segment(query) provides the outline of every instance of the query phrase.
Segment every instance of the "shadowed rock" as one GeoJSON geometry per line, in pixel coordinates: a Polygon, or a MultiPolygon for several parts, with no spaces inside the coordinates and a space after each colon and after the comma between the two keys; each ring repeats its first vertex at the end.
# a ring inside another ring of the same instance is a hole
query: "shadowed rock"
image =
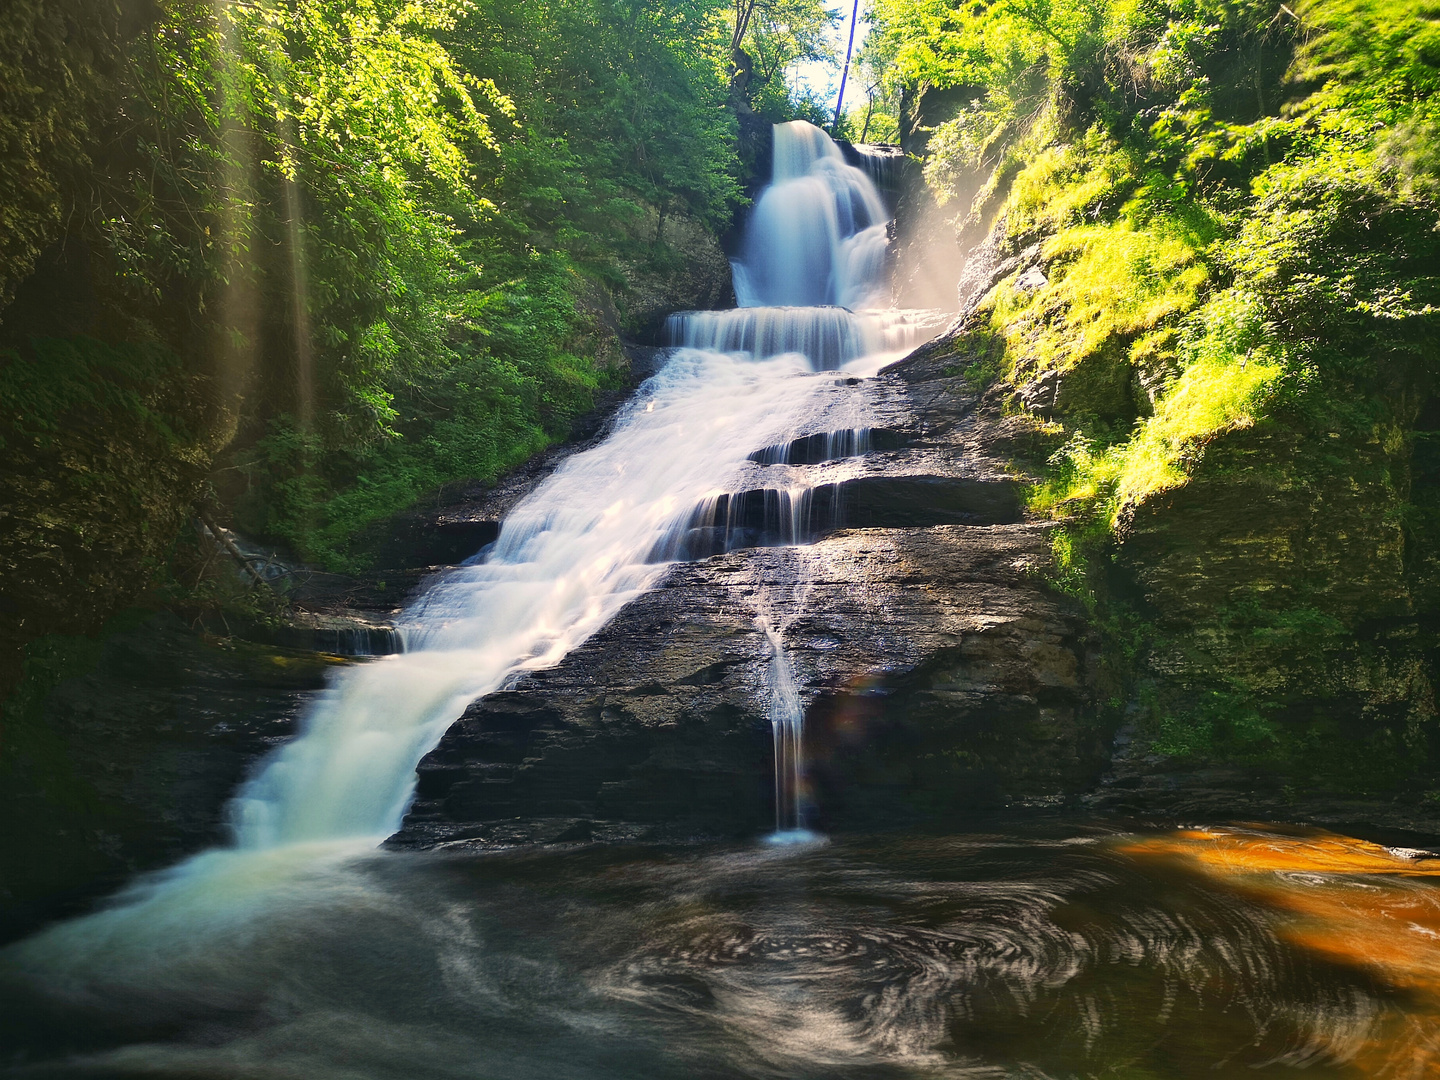
{"type": "Polygon", "coordinates": [[[959,527],[843,532],[809,547],[754,549],[672,568],[660,587],[630,603],[613,622],[552,669],[532,672],[473,704],[421,764],[418,798],[391,846],[486,845],[533,841],[564,823],[568,839],[649,835],[754,835],[773,822],[771,740],[765,673],[771,652],[756,613],[797,612],[784,633],[807,711],[806,741],[819,823],[828,828],[866,827],[952,810],[1050,798],[1092,783],[1104,764],[1102,743],[1086,722],[1094,665],[1082,616],[1043,587],[1036,573],[1049,560],[1047,526],[1013,525],[981,530],[959,527]]]}

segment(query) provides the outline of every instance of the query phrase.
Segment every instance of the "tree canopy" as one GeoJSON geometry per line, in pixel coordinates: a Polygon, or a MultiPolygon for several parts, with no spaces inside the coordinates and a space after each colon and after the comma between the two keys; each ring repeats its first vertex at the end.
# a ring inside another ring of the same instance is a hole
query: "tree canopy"
{"type": "MultiPolygon", "coordinates": [[[[98,8],[65,0],[24,0],[0,33],[0,71],[15,90],[0,107],[0,150],[5,154],[0,305],[29,280],[36,295],[4,310],[0,393],[28,394],[37,340],[85,334],[108,347],[137,342],[169,349],[182,363],[162,369],[200,378],[211,442],[231,445],[216,483],[248,529],[289,541],[305,556],[343,565],[359,530],[443,481],[493,475],[563,432],[614,363],[607,337],[653,317],[630,300],[638,279],[674,277],[676,235],[722,234],[742,202],[731,81],[735,8],[726,0],[171,0],[114,0],[98,8]],[[91,297],[83,312],[53,301],[55,293],[91,297]]],[[[787,118],[783,66],[814,43],[807,35],[825,10],[813,0],[791,0],[759,10],[742,36],[762,60],[771,111],[787,118]]],[[[101,354],[82,370],[109,370],[101,354]]]]}

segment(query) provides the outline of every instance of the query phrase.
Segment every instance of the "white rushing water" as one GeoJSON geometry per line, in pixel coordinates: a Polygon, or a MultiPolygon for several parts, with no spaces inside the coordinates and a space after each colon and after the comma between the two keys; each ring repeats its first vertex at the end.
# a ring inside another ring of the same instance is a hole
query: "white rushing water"
{"type": "Polygon", "coordinates": [[[742,257],[734,266],[735,293],[742,308],[769,306],[812,307],[831,304],[851,309],[884,306],[888,298],[884,271],[889,216],[869,175],[846,163],[839,147],[820,130],[801,120],[775,128],[773,182],[760,196],[746,231],[742,257]]]}
{"type": "MultiPolygon", "coordinates": [[[[744,309],[678,316],[669,328],[677,348],[616,418],[605,441],[573,456],[510,513],[484,560],[440,574],[407,608],[400,623],[406,651],[341,670],[303,718],[299,735],[264,761],[231,805],[235,846],[206,852],[128,889],[108,910],[59,926],[19,946],[23,962],[52,972],[101,963],[137,970],[165,959],[185,934],[201,937],[232,921],[242,925],[298,898],[300,874],[372,848],[399,827],[414,790],[417,764],[470,702],[524,670],[553,665],[659,579],[666,559],[710,554],[693,548],[695,533],[721,528],[720,551],[741,535],[730,495],[739,477],[797,438],[812,437],[835,369],[864,378],[911,347],[930,324],[901,313],[792,305],[877,301],[883,293],[884,209],[866,173],[845,164],[834,144],[820,130],[799,122],[775,129],[776,177],[754,209],[736,279],[744,309]]],[[[782,837],[803,828],[801,703],[778,618],[760,622],[773,649],[770,684],[777,753],[777,831],[782,837]]],[[[793,485],[773,497],[786,505],[791,531],[761,541],[801,543],[809,488],[793,485]]],[[[843,453],[863,453],[866,418],[852,414],[832,441],[843,453]]]]}
{"type": "MultiPolygon", "coordinates": [[[[869,302],[883,295],[887,213],[867,173],[846,164],[833,140],[809,124],[797,121],[775,128],[774,180],[755,206],[734,275],[741,310],[687,313],[672,318],[668,329],[679,351],[641,390],[601,445],[574,456],[507,517],[493,550],[481,564],[448,572],[413,603],[402,618],[405,653],[346,672],[326,691],[305,722],[302,734],[270,759],[235,801],[237,845],[248,849],[347,837],[383,838],[398,827],[413,790],[415,765],[473,698],[497,688],[517,670],[553,665],[658,577],[658,561],[732,547],[741,530],[726,485],[755,451],[801,434],[816,384],[811,372],[849,367],[869,370],[914,342],[919,326],[902,313],[860,313],[831,305],[869,302]],[[698,552],[686,543],[697,527],[725,533],[712,548],[698,552]]],[[[810,492],[801,488],[772,492],[780,542],[804,543],[810,492]]]]}

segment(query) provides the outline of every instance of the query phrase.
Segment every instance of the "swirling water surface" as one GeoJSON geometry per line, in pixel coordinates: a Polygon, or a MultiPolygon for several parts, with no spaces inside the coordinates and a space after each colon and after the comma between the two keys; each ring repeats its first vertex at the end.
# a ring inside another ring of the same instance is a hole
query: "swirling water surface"
{"type": "Polygon", "coordinates": [[[142,882],[114,908],[58,927],[0,953],[0,1035],[10,1075],[45,1077],[327,1078],[1052,1077],[1432,1076],[1440,1072],[1440,860],[1325,834],[1238,828],[1140,834],[1092,825],[953,835],[872,835],[787,847],[597,848],[469,856],[403,855],[292,847],[276,852],[275,888],[255,880],[253,856],[230,892],[211,890],[204,917],[162,877],[142,882]]]}

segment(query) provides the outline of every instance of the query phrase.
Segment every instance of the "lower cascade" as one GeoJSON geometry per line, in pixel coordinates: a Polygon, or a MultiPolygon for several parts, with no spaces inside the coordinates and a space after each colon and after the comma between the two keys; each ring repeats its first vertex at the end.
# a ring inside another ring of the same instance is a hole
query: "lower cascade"
{"type": "MultiPolygon", "coordinates": [[[[373,848],[398,828],[414,795],[416,766],[470,702],[501,687],[515,674],[553,665],[659,580],[667,561],[706,556],[741,543],[802,543],[813,537],[808,508],[816,501],[804,486],[745,500],[735,489],[746,469],[814,441],[813,404],[839,371],[854,379],[869,377],[914,346],[931,325],[911,313],[848,308],[884,295],[885,214],[867,173],[846,164],[825,133],[799,120],[775,128],[775,179],[756,205],[736,273],[740,310],[681,314],[670,319],[670,357],[614,419],[609,437],[571,458],[506,516],[497,540],[482,556],[444,573],[410,602],[399,622],[401,650],[340,672],[310,708],[298,736],[263,761],[229,807],[234,847],[213,850],[132,888],[119,906],[96,917],[122,934],[135,931],[157,904],[178,919],[214,890],[231,891],[238,881],[274,882],[321,851],[356,852],[373,848]],[[775,528],[748,529],[746,515],[776,518],[775,528]],[[126,930],[128,909],[140,920],[126,930]]],[[[802,705],[780,635],[766,625],[774,650],[770,684],[775,742],[776,834],[804,836],[802,705]]],[[[869,417],[852,417],[832,449],[844,456],[868,448],[869,417]]]]}
{"type": "MultiPolygon", "coordinates": [[[[736,278],[744,307],[734,311],[685,313],[669,320],[674,354],[617,418],[610,438],[571,459],[508,516],[493,547],[479,563],[450,571],[413,601],[402,618],[403,653],[347,672],[333,682],[311,712],[300,736],[267,760],[235,801],[232,815],[238,848],[257,851],[299,842],[359,838],[377,842],[397,829],[413,794],[416,765],[470,701],[501,686],[514,672],[551,666],[655,581],[665,560],[700,557],[746,542],[802,543],[812,537],[809,488],[764,493],[760,500],[731,497],[737,475],[755,458],[806,435],[807,410],[829,370],[867,376],[914,345],[926,323],[901,312],[855,312],[833,303],[881,296],[885,221],[880,198],[866,172],[846,164],[832,140],[804,121],[775,128],[775,179],[755,208],[736,278]],[[784,229],[773,230],[777,203],[808,208],[784,229]],[[795,271],[824,284],[823,296],[796,289],[795,271]],[[782,306],[812,298],[817,306],[782,306]]],[[[790,673],[771,684],[776,698],[776,831],[800,830],[801,715],[794,679],[778,637],[772,637],[778,668],[790,673]]],[[[841,454],[864,453],[866,438],[852,433],[835,443],[841,454]]],[[[832,497],[825,524],[836,524],[832,497]]]]}

